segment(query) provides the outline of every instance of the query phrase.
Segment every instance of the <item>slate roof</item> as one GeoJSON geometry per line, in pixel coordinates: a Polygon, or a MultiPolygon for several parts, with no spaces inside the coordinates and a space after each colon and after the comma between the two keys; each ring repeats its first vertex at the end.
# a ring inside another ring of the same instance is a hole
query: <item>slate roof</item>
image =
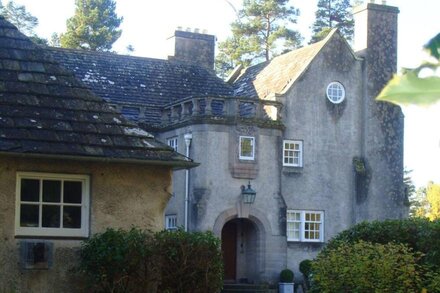
{"type": "MultiPolygon", "coordinates": [[[[161,108],[167,104],[190,97],[223,96],[232,96],[232,87],[216,76],[212,71],[196,65],[175,61],[119,55],[111,53],[97,52],[59,48],[51,48],[52,54],[57,61],[70,70],[94,92],[109,102],[120,104],[144,106],[145,115],[140,116],[139,121],[154,125],[160,124],[161,108]]],[[[121,112],[136,120],[137,107],[126,107],[121,112]]]]}
{"type": "Polygon", "coordinates": [[[239,76],[233,81],[234,91],[234,95],[241,96],[257,96],[261,99],[265,98],[269,95],[285,93],[290,87],[301,75],[307,68],[311,62],[337,30],[333,30],[324,40],[316,43],[284,54],[276,57],[269,61],[265,62],[243,69],[239,76]]]}
{"type": "Polygon", "coordinates": [[[168,146],[154,139],[154,137],[120,115],[101,98],[93,93],[69,71],[61,67],[52,57],[50,52],[34,44],[13,26],[0,16],[0,154],[25,154],[43,156],[66,157],[141,162],[139,163],[170,165],[180,167],[188,167],[196,165],[188,158],[175,152],[168,146]]]}

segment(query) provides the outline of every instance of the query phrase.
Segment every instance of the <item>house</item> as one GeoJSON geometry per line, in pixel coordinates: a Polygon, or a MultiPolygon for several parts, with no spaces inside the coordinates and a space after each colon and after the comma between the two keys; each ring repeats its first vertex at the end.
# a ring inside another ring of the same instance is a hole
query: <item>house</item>
{"type": "Polygon", "coordinates": [[[80,283],[71,270],[78,258],[78,251],[81,241],[108,228],[129,228],[134,225],[147,229],[161,230],[163,226],[163,212],[172,193],[172,170],[196,167],[194,162],[158,140],[151,134],[125,118],[89,89],[69,71],[59,65],[47,50],[35,45],[12,25],[0,16],[0,292],[62,292],[81,291],[80,283]]]}
{"type": "Polygon", "coordinates": [[[213,71],[215,37],[197,32],[177,30],[171,41],[175,41],[175,54],[167,60],[144,58],[55,48],[50,50],[56,60],[68,68],[94,92],[106,100],[128,118],[136,122],[181,153],[201,163],[199,168],[174,173],[174,195],[167,207],[164,216],[167,229],[182,226],[189,230],[211,230],[221,238],[225,264],[225,279],[238,282],[275,281],[281,270],[287,267],[298,273],[299,261],[314,257],[332,236],[358,222],[369,220],[407,217],[403,184],[403,114],[398,106],[375,101],[375,97],[396,70],[398,8],[380,4],[369,3],[355,8],[355,40],[353,49],[337,31],[333,31],[322,41],[276,57],[272,60],[247,68],[238,68],[225,82],[216,77],[213,71]]]}

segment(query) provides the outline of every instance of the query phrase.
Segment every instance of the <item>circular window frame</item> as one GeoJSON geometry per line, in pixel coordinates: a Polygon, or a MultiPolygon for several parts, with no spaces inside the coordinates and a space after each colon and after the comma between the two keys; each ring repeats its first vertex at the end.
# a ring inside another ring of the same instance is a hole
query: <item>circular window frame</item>
{"type": "Polygon", "coordinates": [[[329,83],[326,89],[326,96],[329,101],[334,104],[338,104],[342,103],[345,99],[346,94],[345,89],[345,88],[342,83],[341,83],[337,81],[332,81],[334,82],[329,83]],[[335,90],[341,90],[341,95],[338,97],[329,92],[330,88],[336,86],[337,86],[337,89],[335,90]]]}

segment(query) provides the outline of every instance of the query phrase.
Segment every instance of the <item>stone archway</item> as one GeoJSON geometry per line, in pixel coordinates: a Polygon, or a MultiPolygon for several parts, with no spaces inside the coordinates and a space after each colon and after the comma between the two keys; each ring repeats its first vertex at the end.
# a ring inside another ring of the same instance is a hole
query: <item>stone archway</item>
{"type": "Polygon", "coordinates": [[[233,282],[252,283],[258,283],[265,274],[266,242],[267,234],[270,229],[269,223],[263,214],[256,210],[252,210],[246,218],[238,216],[236,209],[231,209],[223,212],[217,219],[213,228],[213,232],[222,239],[222,249],[224,254],[225,274],[225,281],[233,282]]]}

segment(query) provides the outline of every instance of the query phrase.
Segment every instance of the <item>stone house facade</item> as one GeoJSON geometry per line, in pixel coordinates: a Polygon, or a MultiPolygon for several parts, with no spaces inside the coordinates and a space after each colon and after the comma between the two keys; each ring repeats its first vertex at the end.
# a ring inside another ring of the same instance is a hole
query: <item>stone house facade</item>
{"type": "Polygon", "coordinates": [[[129,228],[134,225],[146,229],[161,230],[163,226],[163,213],[172,192],[172,169],[191,168],[197,164],[156,139],[152,135],[121,115],[74,77],[72,73],[59,65],[48,51],[34,44],[0,16],[0,292],[83,292],[81,280],[71,271],[78,260],[78,251],[81,241],[108,228],[129,228]]]}
{"type": "Polygon", "coordinates": [[[403,184],[403,115],[400,108],[374,99],[396,70],[398,8],[369,2],[355,9],[355,43],[353,49],[337,31],[333,31],[322,41],[279,56],[270,61],[247,68],[237,68],[226,82],[217,78],[213,70],[215,37],[197,32],[177,31],[174,37],[176,52],[167,60],[144,58],[54,48],[50,50],[56,60],[69,69],[95,93],[102,97],[125,116],[135,121],[179,152],[202,164],[196,169],[174,172],[173,177],[173,196],[165,211],[165,227],[171,229],[181,226],[188,230],[211,230],[222,239],[225,265],[225,278],[230,281],[245,282],[275,281],[281,270],[287,267],[297,272],[299,262],[315,255],[332,236],[360,221],[407,217],[403,184]],[[257,192],[252,204],[245,196],[257,192]]]}

